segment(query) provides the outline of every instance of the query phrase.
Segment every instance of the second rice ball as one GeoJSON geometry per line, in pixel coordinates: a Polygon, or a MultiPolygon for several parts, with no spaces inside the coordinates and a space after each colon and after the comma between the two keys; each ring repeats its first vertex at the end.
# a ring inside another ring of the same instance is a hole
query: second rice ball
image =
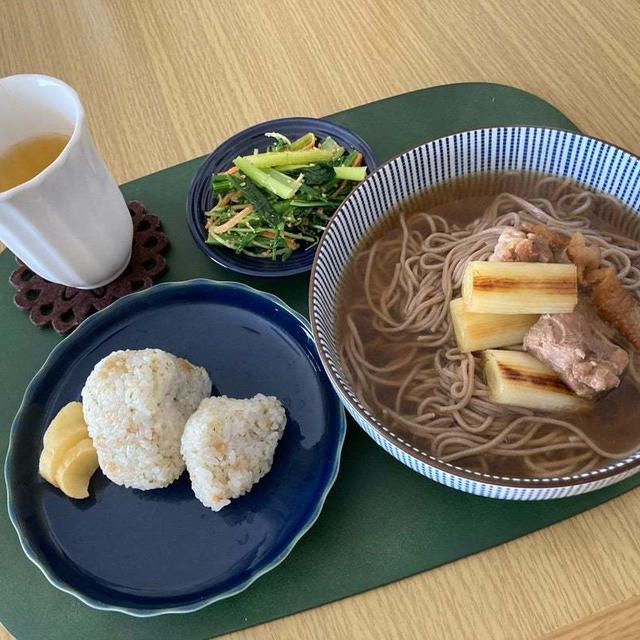
{"type": "Polygon", "coordinates": [[[233,399],[225,396],[205,398],[197,410],[187,421],[182,438],[181,449],[196,497],[206,506],[217,512],[229,504],[231,500],[245,494],[270,470],[276,446],[282,436],[286,421],[285,411],[278,398],[258,394],[250,399],[233,399]]]}

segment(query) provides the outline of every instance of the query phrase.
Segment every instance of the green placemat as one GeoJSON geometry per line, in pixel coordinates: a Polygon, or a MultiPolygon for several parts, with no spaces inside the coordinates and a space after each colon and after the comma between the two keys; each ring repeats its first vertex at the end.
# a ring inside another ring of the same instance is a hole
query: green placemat
{"type": "MultiPolygon", "coordinates": [[[[20,640],[31,638],[126,639],[160,638],[203,639],[279,617],[373,588],[501,543],[563,519],[619,495],[640,483],[640,476],[588,495],[548,502],[524,503],[495,501],[458,492],[419,476],[390,457],[350,421],[338,479],[317,522],[282,564],[239,595],[192,614],[138,619],[121,614],[94,611],[74,598],[53,588],[22,552],[3,503],[0,507],[0,621],[20,640]]],[[[499,85],[471,83],[426,89],[376,102],[329,116],[332,120],[353,129],[371,144],[380,162],[423,141],[464,129],[497,125],[543,125],[576,130],[572,123],[553,107],[531,94],[499,85]]],[[[306,313],[308,275],[302,275],[276,281],[240,277],[214,265],[197,250],[188,233],[184,218],[187,189],[201,159],[196,159],[125,184],[122,189],[127,199],[138,199],[161,218],[171,242],[167,280],[182,280],[198,276],[221,280],[237,279],[280,296],[297,310],[306,313]]],[[[0,414],[4,419],[0,434],[0,452],[5,455],[11,419],[19,405],[25,387],[59,338],[53,331],[34,328],[24,313],[13,307],[11,286],[0,285],[1,366],[0,373],[0,414]]],[[[0,258],[0,279],[5,282],[15,263],[7,251],[0,258]]]]}

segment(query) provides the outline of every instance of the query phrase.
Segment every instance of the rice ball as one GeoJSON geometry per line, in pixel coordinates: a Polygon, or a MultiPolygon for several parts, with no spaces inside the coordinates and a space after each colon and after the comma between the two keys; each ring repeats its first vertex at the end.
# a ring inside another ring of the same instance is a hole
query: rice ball
{"type": "Polygon", "coordinates": [[[276,446],[282,436],[286,421],[285,411],[278,398],[258,394],[250,399],[232,399],[225,396],[207,398],[202,401],[198,409],[187,421],[182,438],[181,449],[196,497],[206,506],[217,512],[228,504],[230,500],[246,493],[270,470],[276,446]]]}
{"type": "Polygon", "coordinates": [[[89,376],[82,391],[83,411],[89,434],[97,452],[100,467],[105,475],[116,484],[143,490],[165,487],[180,476],[185,467],[180,451],[180,440],[188,417],[195,411],[202,399],[211,394],[211,381],[205,369],[159,349],[115,351],[98,362],[89,376]]]}

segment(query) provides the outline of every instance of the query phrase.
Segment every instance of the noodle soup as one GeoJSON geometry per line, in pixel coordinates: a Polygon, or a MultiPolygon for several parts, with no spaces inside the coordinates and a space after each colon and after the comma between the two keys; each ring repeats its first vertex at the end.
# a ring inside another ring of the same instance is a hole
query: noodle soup
{"type": "MultiPolygon", "coordinates": [[[[612,329],[608,337],[628,353],[630,361],[618,387],[597,397],[589,414],[568,414],[493,403],[483,372],[481,352],[463,353],[458,349],[449,311],[450,301],[459,296],[465,268],[470,261],[488,261],[503,231],[526,224],[542,224],[557,233],[581,232],[588,244],[598,248],[603,265],[609,266],[636,303],[640,302],[640,220],[611,197],[589,191],[573,181],[527,172],[478,174],[442,184],[408,200],[386,216],[358,247],[342,279],[337,314],[338,345],[343,369],[353,389],[372,414],[410,444],[438,458],[466,468],[498,474],[544,477],[584,472],[633,453],[640,442],[636,412],[640,407],[640,377],[636,371],[634,347],[612,329]]],[[[578,306],[601,324],[582,293],[578,306]]],[[[522,350],[521,342],[508,348],[522,350]]]]}

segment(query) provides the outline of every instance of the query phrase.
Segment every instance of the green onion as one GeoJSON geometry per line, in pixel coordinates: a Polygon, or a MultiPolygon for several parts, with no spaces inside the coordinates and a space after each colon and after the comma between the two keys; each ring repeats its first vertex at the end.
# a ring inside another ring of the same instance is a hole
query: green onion
{"type": "MultiPolygon", "coordinates": [[[[262,168],[272,167],[281,165],[304,164],[326,161],[330,160],[333,156],[332,151],[314,148],[306,151],[290,151],[270,152],[260,153],[243,157],[242,159],[250,163],[255,167],[262,168]]],[[[234,163],[238,166],[237,164],[234,159],[234,163]]]]}
{"type": "Polygon", "coordinates": [[[213,174],[211,177],[211,183],[212,189],[215,194],[219,194],[227,192],[231,190],[233,186],[229,174],[213,174]]]}
{"type": "Polygon", "coordinates": [[[292,200],[291,205],[295,207],[306,208],[311,208],[327,206],[327,201],[323,200],[310,201],[302,200],[292,200]]]}
{"type": "Polygon", "coordinates": [[[293,190],[293,195],[297,192],[301,185],[301,182],[297,181],[275,169],[271,168],[268,168],[263,171],[268,175],[285,186],[293,190]]]}
{"type": "Polygon", "coordinates": [[[283,172],[294,172],[301,169],[311,167],[309,166],[313,166],[309,164],[294,164],[290,165],[278,165],[278,169],[283,172]]]}
{"type": "MultiPolygon", "coordinates": [[[[283,199],[289,199],[293,197],[297,189],[288,186],[277,180],[252,163],[246,158],[236,157],[233,162],[244,175],[259,186],[277,195],[283,199]]],[[[261,155],[270,155],[268,154],[258,154],[261,155]]]]}
{"type": "Polygon", "coordinates": [[[289,144],[289,149],[292,151],[296,151],[300,150],[305,147],[310,143],[315,144],[315,135],[310,132],[306,133],[289,144]]]}
{"type": "Polygon", "coordinates": [[[358,154],[358,152],[356,151],[352,151],[346,155],[342,160],[340,164],[342,166],[351,167],[358,154]]]}
{"type": "Polygon", "coordinates": [[[328,135],[319,146],[320,149],[330,151],[332,154],[332,158],[336,159],[340,157],[344,154],[344,148],[340,146],[328,135]]]}
{"type": "Polygon", "coordinates": [[[366,173],[366,167],[337,166],[334,169],[336,178],[341,180],[360,181],[364,180],[366,173]]]}

